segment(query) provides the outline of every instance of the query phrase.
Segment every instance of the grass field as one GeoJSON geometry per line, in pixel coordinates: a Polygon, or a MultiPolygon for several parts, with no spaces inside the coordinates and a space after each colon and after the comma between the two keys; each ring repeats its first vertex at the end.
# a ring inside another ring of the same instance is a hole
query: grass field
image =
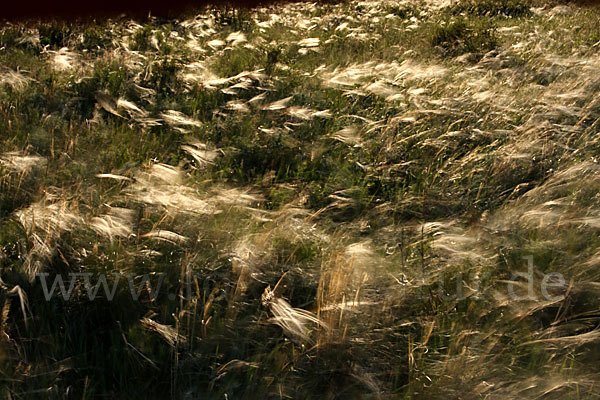
{"type": "Polygon", "coordinates": [[[16,399],[600,399],[600,8],[526,0],[294,3],[250,10],[227,7],[200,10],[182,19],[133,21],[124,18],[84,23],[49,22],[5,23],[0,30],[0,397],[16,399]],[[71,292],[47,292],[58,277],[71,292]]]}

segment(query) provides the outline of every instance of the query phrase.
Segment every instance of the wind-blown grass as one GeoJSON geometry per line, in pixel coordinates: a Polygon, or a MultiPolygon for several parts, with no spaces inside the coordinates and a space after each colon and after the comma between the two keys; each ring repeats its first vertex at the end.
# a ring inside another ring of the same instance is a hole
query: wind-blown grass
{"type": "Polygon", "coordinates": [[[530,1],[466,2],[387,2],[295,3],[245,10],[207,8],[182,19],[133,21],[122,18],[93,24],[37,23],[5,24],[0,31],[0,282],[0,395],[11,399],[58,398],[424,398],[597,398],[600,240],[598,142],[600,70],[598,8],[530,1]],[[78,275],[68,300],[58,295],[45,299],[42,275],[49,281],[78,275]],[[100,290],[92,301],[87,293],[104,275],[115,297],[100,290]],[[532,287],[515,273],[532,271],[532,287]]]}

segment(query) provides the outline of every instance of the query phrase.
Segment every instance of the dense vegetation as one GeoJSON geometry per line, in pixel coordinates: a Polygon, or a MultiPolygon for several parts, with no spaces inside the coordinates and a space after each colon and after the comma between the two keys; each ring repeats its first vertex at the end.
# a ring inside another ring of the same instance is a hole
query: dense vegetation
{"type": "Polygon", "coordinates": [[[247,10],[224,8],[198,10],[198,16],[169,20],[151,19],[142,23],[121,19],[92,23],[5,23],[0,30],[0,396],[11,399],[200,399],[277,398],[304,399],[365,398],[416,399],[599,398],[600,319],[600,135],[600,8],[510,0],[458,1],[299,3],[247,10]],[[74,276],[71,297],[45,293],[58,276],[67,288],[74,276]],[[104,276],[115,293],[91,290],[104,276]],[[529,281],[514,273],[533,271],[529,281]]]}

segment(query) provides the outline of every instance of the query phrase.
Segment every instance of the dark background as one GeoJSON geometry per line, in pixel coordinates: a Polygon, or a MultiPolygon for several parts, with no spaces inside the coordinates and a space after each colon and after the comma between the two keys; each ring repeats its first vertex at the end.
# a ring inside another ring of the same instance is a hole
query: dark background
{"type": "Polygon", "coordinates": [[[266,5],[278,2],[273,0],[214,0],[210,1],[204,0],[76,0],[57,1],[49,0],[44,1],[40,0],[31,1],[7,0],[0,8],[0,21],[15,21],[32,19],[41,20],[71,20],[75,21],[119,16],[123,14],[131,17],[146,18],[149,14],[158,17],[174,17],[183,15],[195,9],[208,5],[230,6],[250,8],[260,5],[266,5]]]}

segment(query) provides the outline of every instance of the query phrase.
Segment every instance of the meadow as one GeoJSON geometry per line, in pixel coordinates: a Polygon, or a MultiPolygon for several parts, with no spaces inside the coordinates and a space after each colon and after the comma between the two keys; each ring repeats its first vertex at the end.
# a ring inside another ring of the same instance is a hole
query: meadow
{"type": "Polygon", "coordinates": [[[12,399],[600,399],[600,7],[539,0],[386,1],[287,3],[250,9],[222,6],[192,10],[179,18],[111,19],[81,22],[49,21],[5,22],[0,28],[0,397],[12,399]]]}

